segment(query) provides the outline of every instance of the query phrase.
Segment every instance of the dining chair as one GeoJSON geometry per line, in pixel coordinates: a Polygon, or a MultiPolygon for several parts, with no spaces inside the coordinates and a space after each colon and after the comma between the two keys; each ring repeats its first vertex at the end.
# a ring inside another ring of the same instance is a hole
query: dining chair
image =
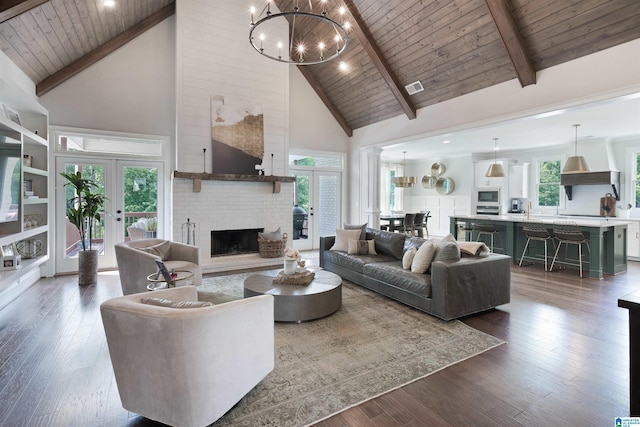
{"type": "Polygon", "coordinates": [[[420,211],[425,213],[424,217],[423,226],[424,230],[426,234],[426,238],[429,238],[428,221],[429,218],[431,218],[430,211],[420,211]]]}
{"type": "Polygon", "coordinates": [[[405,215],[402,227],[404,233],[407,234],[413,234],[415,228],[414,223],[416,214],[414,213],[405,213],[405,215]]]}
{"type": "Polygon", "coordinates": [[[423,233],[424,228],[425,212],[419,212],[415,214],[415,216],[413,224],[413,229],[412,231],[414,235],[417,234],[417,236],[422,237],[424,236],[424,231],[423,233]]]}

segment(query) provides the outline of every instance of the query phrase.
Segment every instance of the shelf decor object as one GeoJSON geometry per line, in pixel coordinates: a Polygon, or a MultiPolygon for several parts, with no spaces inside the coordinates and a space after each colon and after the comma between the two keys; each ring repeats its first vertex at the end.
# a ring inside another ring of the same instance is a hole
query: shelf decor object
{"type": "Polygon", "coordinates": [[[41,240],[33,239],[26,239],[16,243],[16,251],[25,259],[32,259],[42,255],[43,254],[44,244],[41,240]]]}
{"type": "Polygon", "coordinates": [[[301,65],[312,65],[330,61],[340,56],[346,49],[349,39],[347,32],[351,25],[348,21],[341,24],[333,17],[344,16],[347,8],[336,3],[332,8],[327,0],[317,1],[305,1],[293,0],[291,10],[271,12],[272,1],[267,1],[264,7],[259,12],[254,6],[250,10],[251,16],[249,38],[250,43],[257,52],[266,57],[279,62],[301,65]]]}

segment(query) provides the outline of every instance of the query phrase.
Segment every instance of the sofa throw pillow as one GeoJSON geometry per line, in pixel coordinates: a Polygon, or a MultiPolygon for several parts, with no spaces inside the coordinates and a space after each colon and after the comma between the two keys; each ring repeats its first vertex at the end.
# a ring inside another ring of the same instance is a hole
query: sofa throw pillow
{"type": "Polygon", "coordinates": [[[266,232],[258,233],[260,237],[264,240],[274,241],[283,240],[283,234],[281,231],[281,227],[278,228],[278,229],[272,232],[266,232]]]}
{"type": "Polygon", "coordinates": [[[214,305],[213,303],[206,301],[175,301],[159,298],[141,298],[141,303],[145,304],[158,306],[172,308],[195,308],[210,307],[214,305]]]}
{"type": "Polygon", "coordinates": [[[337,251],[348,252],[348,244],[350,240],[359,240],[361,233],[360,229],[352,230],[336,229],[336,235],[334,245],[329,249],[333,251],[337,251]]]}
{"type": "Polygon", "coordinates": [[[356,225],[343,223],[343,229],[348,230],[352,230],[356,229],[361,230],[361,234],[359,240],[365,240],[366,238],[366,228],[368,224],[369,223],[365,223],[361,225],[356,225]]]}
{"type": "Polygon", "coordinates": [[[168,255],[170,250],[171,242],[168,240],[152,246],[145,247],[141,247],[137,248],[137,249],[150,254],[158,256],[163,260],[168,260],[168,255]]]}
{"type": "Polygon", "coordinates": [[[374,240],[350,240],[348,243],[348,251],[347,251],[349,255],[377,255],[375,248],[375,244],[374,240]]]}
{"type": "Polygon", "coordinates": [[[430,266],[436,252],[436,248],[432,241],[426,240],[420,247],[417,251],[415,255],[411,264],[411,272],[421,274],[426,273],[430,266]]]}
{"type": "Polygon", "coordinates": [[[444,238],[436,244],[436,252],[432,262],[438,261],[453,260],[458,260],[461,258],[460,249],[454,237],[450,234],[444,238]]]}
{"type": "Polygon", "coordinates": [[[417,253],[417,249],[414,245],[407,250],[403,256],[402,263],[403,269],[409,270],[411,267],[414,258],[416,253],[417,253]]]}

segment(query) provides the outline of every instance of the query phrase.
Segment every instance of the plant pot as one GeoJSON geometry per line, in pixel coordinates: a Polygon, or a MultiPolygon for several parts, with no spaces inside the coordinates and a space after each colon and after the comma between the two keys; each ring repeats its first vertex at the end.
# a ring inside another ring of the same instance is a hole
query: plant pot
{"type": "Polygon", "coordinates": [[[79,275],[78,280],[78,284],[81,286],[93,285],[97,283],[98,259],[98,250],[87,250],[85,251],[80,251],[78,257],[78,271],[79,275]]]}

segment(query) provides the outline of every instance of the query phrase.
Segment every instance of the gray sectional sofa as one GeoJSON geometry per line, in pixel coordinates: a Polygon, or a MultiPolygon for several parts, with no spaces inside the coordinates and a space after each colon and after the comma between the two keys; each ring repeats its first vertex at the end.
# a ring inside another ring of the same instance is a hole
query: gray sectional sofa
{"type": "Polygon", "coordinates": [[[437,260],[437,254],[428,272],[424,274],[413,273],[402,268],[403,253],[412,246],[419,247],[426,239],[366,228],[366,240],[374,239],[377,255],[350,255],[346,252],[330,250],[335,241],[335,236],[321,237],[319,260],[321,267],[357,284],[442,319],[449,320],[496,307],[510,302],[510,278],[511,258],[505,255],[493,254],[482,256],[463,256],[459,259],[437,260]]]}

